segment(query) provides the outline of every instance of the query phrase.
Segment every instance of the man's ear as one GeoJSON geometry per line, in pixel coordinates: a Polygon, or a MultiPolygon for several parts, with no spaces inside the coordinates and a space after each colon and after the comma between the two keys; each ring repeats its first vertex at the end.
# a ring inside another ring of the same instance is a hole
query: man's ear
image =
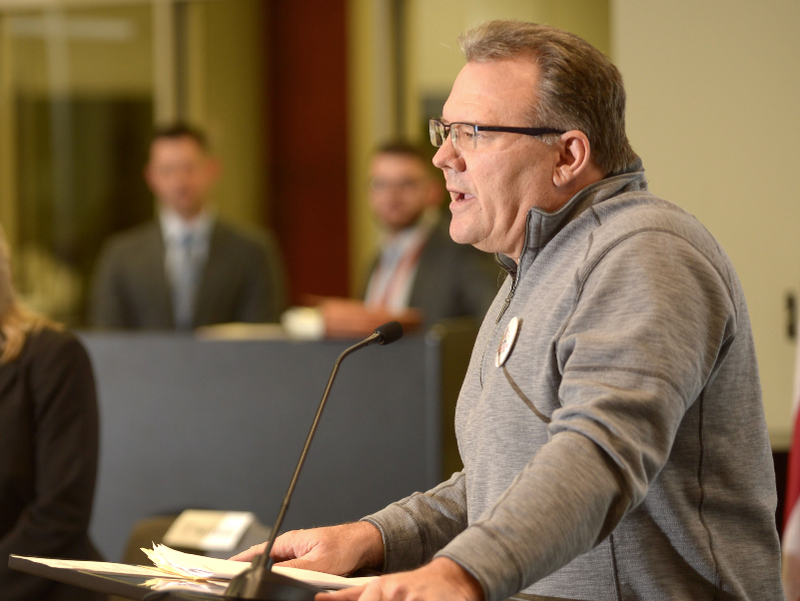
{"type": "Polygon", "coordinates": [[[568,186],[592,167],[591,158],[591,147],[587,136],[579,130],[571,130],[561,135],[559,149],[559,156],[553,172],[553,182],[555,186],[560,187],[568,186]]]}

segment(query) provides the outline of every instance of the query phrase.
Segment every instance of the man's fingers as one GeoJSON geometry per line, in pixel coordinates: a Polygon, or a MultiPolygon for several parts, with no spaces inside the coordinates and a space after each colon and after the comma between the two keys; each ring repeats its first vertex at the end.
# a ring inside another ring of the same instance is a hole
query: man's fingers
{"type": "Polygon", "coordinates": [[[244,551],[230,558],[230,560],[236,561],[240,561],[244,562],[251,561],[257,555],[262,554],[266,547],[266,543],[260,543],[262,544],[255,545],[244,551]]]}
{"type": "Polygon", "coordinates": [[[318,571],[322,571],[315,567],[317,562],[299,558],[292,559],[280,562],[274,564],[275,567],[286,567],[295,568],[318,571]]]}
{"type": "Polygon", "coordinates": [[[358,601],[365,587],[363,584],[362,586],[351,587],[328,593],[318,593],[315,597],[315,601],[358,601]]]}

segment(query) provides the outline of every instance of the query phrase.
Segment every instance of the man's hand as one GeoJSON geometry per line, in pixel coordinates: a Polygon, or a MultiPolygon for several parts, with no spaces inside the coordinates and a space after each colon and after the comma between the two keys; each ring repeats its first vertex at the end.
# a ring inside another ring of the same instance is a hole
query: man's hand
{"type": "Polygon", "coordinates": [[[784,593],[787,601],[800,601],[800,557],[785,551],[783,555],[782,577],[784,593]]]}
{"type": "MultiPolygon", "coordinates": [[[[276,561],[276,565],[307,569],[338,575],[345,575],[363,567],[381,568],[383,561],[383,544],[380,532],[375,526],[368,522],[357,522],[336,526],[286,532],[276,539],[271,552],[272,558],[276,561]]],[[[255,556],[264,552],[267,543],[261,543],[231,558],[237,561],[251,561],[255,556]]]]}
{"type": "Polygon", "coordinates": [[[315,601],[483,601],[483,590],[477,580],[457,564],[448,558],[440,557],[423,567],[413,571],[383,576],[367,585],[345,589],[331,593],[316,594],[315,601]]]}

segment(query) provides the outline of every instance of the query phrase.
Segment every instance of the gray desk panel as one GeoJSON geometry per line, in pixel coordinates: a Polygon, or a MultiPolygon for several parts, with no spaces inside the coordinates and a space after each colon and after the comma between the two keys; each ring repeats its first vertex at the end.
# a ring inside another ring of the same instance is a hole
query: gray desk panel
{"type": "MultiPolygon", "coordinates": [[[[107,560],[118,561],[131,526],[141,517],[190,507],[254,511],[263,523],[272,524],[335,359],[349,344],[336,342],[305,343],[285,341],[199,341],[191,337],[160,334],[115,334],[83,333],[82,337],[91,355],[97,379],[101,414],[101,461],[91,534],[107,560]]],[[[344,360],[284,523],[284,530],[356,519],[416,490],[425,490],[438,482],[440,471],[438,373],[430,373],[440,345],[421,336],[410,336],[388,347],[366,347],[344,360]]]]}

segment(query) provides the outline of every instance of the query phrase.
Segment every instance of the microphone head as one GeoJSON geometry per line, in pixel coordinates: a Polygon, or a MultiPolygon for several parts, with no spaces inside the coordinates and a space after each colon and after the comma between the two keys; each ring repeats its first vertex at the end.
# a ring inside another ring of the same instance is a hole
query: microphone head
{"type": "Polygon", "coordinates": [[[381,325],[375,329],[374,333],[378,336],[377,341],[382,345],[390,344],[401,338],[403,334],[403,329],[400,323],[396,321],[392,321],[381,325]]]}

